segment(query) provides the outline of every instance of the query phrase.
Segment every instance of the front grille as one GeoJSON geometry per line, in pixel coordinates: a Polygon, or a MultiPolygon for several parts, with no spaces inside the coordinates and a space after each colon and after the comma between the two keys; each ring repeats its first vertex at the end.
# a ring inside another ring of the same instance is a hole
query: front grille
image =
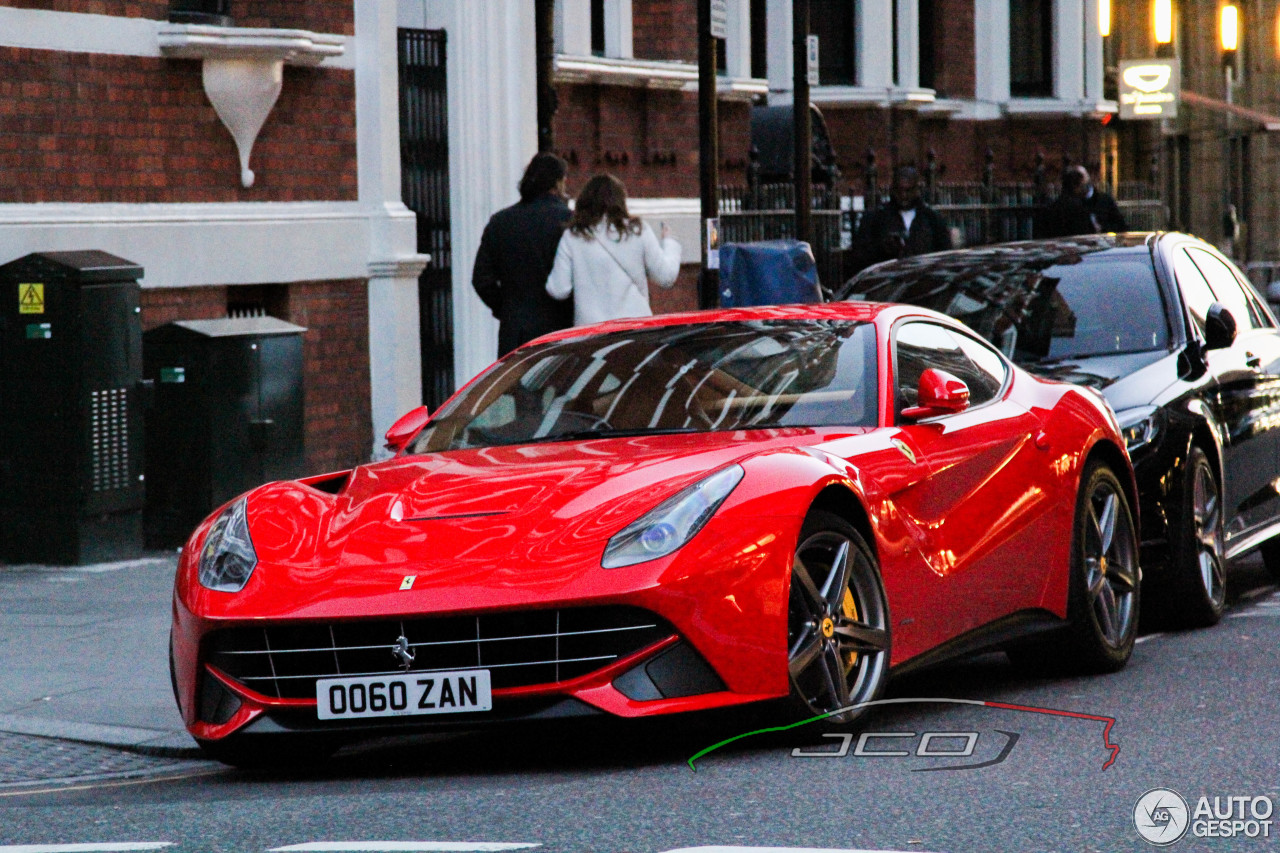
{"type": "Polygon", "coordinates": [[[409,672],[421,672],[481,668],[489,670],[493,689],[553,683],[579,677],[674,634],[673,626],[648,611],[632,607],[612,606],[425,618],[233,628],[212,633],[207,640],[208,662],[251,689],[276,698],[314,698],[317,678],[402,673],[394,650],[401,635],[414,656],[409,672]]]}

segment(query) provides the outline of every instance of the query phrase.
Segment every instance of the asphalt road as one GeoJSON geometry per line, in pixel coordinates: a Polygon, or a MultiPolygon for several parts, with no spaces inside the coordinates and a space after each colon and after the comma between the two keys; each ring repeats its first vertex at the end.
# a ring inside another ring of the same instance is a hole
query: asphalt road
{"type": "Polygon", "coordinates": [[[1132,820],[1136,801],[1154,787],[1180,792],[1194,812],[1199,797],[1267,797],[1275,808],[1267,838],[1197,838],[1190,832],[1169,850],[1264,851],[1280,848],[1280,718],[1275,687],[1280,684],[1280,599],[1255,561],[1233,570],[1236,601],[1219,627],[1197,632],[1146,635],[1125,672],[1096,678],[1039,678],[1015,671],[999,653],[974,658],[894,683],[892,698],[948,697],[1074,712],[1067,716],[973,704],[903,703],[880,708],[863,727],[865,751],[907,751],[907,756],[858,757],[855,734],[845,756],[796,757],[792,749],[839,751],[845,740],[802,729],[750,737],[702,756],[692,771],[686,761],[702,748],[756,726],[751,720],[720,719],[641,728],[615,725],[460,736],[432,741],[390,741],[347,750],[321,769],[302,773],[254,774],[201,765],[183,767],[184,778],[88,784],[72,790],[0,792],[0,844],[31,851],[55,849],[29,845],[126,844],[88,849],[168,849],[176,851],[264,851],[276,849],[459,850],[505,849],[481,844],[537,844],[535,850],[650,853],[711,845],[909,851],[1117,851],[1158,849],[1141,840],[1132,820]],[[1109,768],[1103,718],[1115,718],[1108,739],[1120,748],[1109,768]],[[917,757],[923,751],[971,755],[917,757]]]}

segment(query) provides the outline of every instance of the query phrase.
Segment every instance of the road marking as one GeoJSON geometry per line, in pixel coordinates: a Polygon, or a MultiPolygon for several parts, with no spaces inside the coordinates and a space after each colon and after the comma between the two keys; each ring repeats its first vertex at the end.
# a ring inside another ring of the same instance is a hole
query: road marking
{"type": "Polygon", "coordinates": [[[1280,608],[1268,608],[1266,609],[1260,609],[1231,614],[1229,618],[1241,618],[1272,617],[1270,618],[1280,617],[1280,608]]]}
{"type": "MultiPolygon", "coordinates": [[[[119,787],[143,785],[164,782],[177,781],[229,772],[229,768],[222,767],[197,771],[154,775],[141,778],[105,781],[74,785],[56,785],[43,787],[21,788],[14,790],[0,791],[0,798],[27,796],[119,787]]],[[[0,853],[10,853],[8,848],[0,847],[0,853]]]]}
{"type": "Polygon", "coordinates": [[[20,844],[0,845],[0,853],[127,853],[131,850],[158,850],[173,846],[173,841],[121,841],[115,844],[20,844]]]}
{"type": "MultiPolygon", "coordinates": [[[[878,850],[838,848],[808,848],[774,847],[728,846],[704,846],[692,848],[681,848],[677,850],[666,851],[665,853],[908,853],[907,851],[878,850]]],[[[924,851],[911,851],[910,853],[924,853],[924,851]]]]}
{"type": "Polygon", "coordinates": [[[488,853],[492,850],[525,850],[542,845],[518,841],[511,843],[500,841],[312,841],[307,844],[292,844],[287,847],[272,847],[269,853],[283,853],[287,850],[314,850],[318,852],[347,853],[391,853],[406,849],[408,853],[429,853],[435,850],[452,853],[488,853]]]}

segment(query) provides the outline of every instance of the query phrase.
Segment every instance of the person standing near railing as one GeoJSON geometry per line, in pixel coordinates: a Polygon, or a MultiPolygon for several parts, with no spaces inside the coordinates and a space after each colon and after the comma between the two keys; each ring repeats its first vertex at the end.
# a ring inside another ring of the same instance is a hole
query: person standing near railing
{"type": "Polygon", "coordinates": [[[1093,185],[1088,171],[1083,165],[1076,165],[1067,169],[1063,174],[1061,195],[1057,199],[1042,210],[1034,223],[1035,238],[1049,238],[1098,233],[1123,232],[1128,230],[1127,224],[1114,198],[1093,185]]]}
{"type": "Polygon", "coordinates": [[[889,204],[865,214],[850,248],[853,268],[845,273],[850,274],[882,261],[946,250],[953,248],[950,230],[940,214],[924,202],[921,190],[921,180],[918,170],[912,166],[898,166],[894,171],[889,204]]]}

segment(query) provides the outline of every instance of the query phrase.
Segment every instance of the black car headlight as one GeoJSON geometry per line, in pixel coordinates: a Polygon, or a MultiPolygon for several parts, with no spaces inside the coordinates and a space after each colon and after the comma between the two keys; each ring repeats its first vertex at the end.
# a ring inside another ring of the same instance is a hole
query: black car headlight
{"type": "Polygon", "coordinates": [[[1117,421],[1128,451],[1132,455],[1135,451],[1156,444],[1163,429],[1165,414],[1162,408],[1154,406],[1143,406],[1117,412],[1117,421]]]}
{"type": "Polygon", "coordinates": [[[205,540],[199,559],[199,582],[210,590],[226,592],[238,592],[244,587],[257,564],[257,557],[249,532],[247,521],[247,501],[243,497],[223,511],[214,522],[205,540]]]}
{"type": "Polygon", "coordinates": [[[669,555],[687,543],[708,521],[745,475],[744,469],[736,464],[719,471],[688,487],[665,501],[625,528],[609,540],[601,564],[605,569],[625,567],[669,555]]]}

